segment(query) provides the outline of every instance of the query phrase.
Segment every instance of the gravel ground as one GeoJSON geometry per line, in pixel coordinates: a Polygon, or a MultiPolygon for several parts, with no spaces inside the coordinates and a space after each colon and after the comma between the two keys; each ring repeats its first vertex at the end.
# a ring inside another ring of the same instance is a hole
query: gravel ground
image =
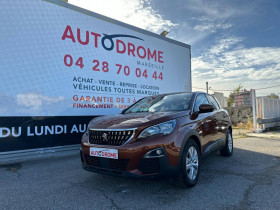
{"type": "Polygon", "coordinates": [[[0,203],[1,209],[84,209],[88,208],[97,209],[199,209],[279,209],[280,187],[280,140],[250,137],[237,139],[233,142],[235,147],[233,156],[229,158],[222,157],[217,153],[203,160],[199,182],[194,188],[184,189],[173,185],[168,179],[152,180],[143,180],[132,178],[115,177],[111,176],[96,174],[82,170],[79,157],[75,156],[10,165],[0,167],[0,203]]]}

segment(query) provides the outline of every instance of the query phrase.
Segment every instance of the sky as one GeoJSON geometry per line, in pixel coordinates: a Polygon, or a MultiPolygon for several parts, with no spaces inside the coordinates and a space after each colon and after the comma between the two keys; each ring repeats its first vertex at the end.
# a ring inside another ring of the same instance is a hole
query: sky
{"type": "Polygon", "coordinates": [[[255,89],[257,96],[263,96],[274,93],[280,96],[280,0],[212,0],[103,0],[69,0],[69,3],[129,24],[158,34],[165,30],[170,33],[166,37],[191,45],[192,57],[192,82],[194,91],[199,90],[205,91],[206,81],[208,81],[210,89],[210,93],[217,92],[222,92],[227,96],[230,92],[241,84],[246,90],[255,89]],[[271,88],[266,87],[278,86],[271,88]]]}

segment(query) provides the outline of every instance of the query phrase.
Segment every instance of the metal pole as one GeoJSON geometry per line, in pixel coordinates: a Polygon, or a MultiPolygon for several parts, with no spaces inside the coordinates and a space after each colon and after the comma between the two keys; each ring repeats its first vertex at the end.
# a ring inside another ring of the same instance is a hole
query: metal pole
{"type": "Polygon", "coordinates": [[[252,89],[252,100],[251,98],[252,102],[253,114],[253,121],[254,127],[254,131],[255,133],[257,128],[256,121],[256,94],[254,89],[252,89]]]}
{"type": "MultiPolygon", "coordinates": [[[[262,113],[261,118],[263,119],[267,117],[267,113],[265,113],[265,101],[264,103],[265,97],[262,97],[262,113]]],[[[263,130],[267,129],[265,128],[265,124],[262,125],[262,130],[263,130]]]]}
{"type": "Polygon", "coordinates": [[[206,82],[206,90],[208,94],[208,82],[206,82]]]}
{"type": "MultiPolygon", "coordinates": [[[[257,99],[256,97],[256,117],[257,119],[260,118],[259,115],[260,99],[257,99]]],[[[258,133],[260,129],[260,126],[257,122],[256,127],[258,133]]]]}

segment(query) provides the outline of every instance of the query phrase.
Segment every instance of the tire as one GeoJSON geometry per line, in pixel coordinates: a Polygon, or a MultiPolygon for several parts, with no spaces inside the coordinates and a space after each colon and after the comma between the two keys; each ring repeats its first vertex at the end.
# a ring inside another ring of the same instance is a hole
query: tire
{"type": "Polygon", "coordinates": [[[232,134],[230,130],[228,130],[227,133],[226,142],[225,146],[221,151],[220,149],[220,154],[223,156],[228,157],[232,155],[233,151],[233,141],[232,134]]]}
{"type": "Polygon", "coordinates": [[[182,156],[181,164],[180,168],[180,172],[177,178],[177,184],[181,186],[182,187],[188,187],[188,188],[192,187],[196,185],[198,181],[200,172],[200,165],[201,161],[200,156],[201,158],[200,150],[197,144],[193,139],[189,139],[184,148],[184,150],[182,156]]]}

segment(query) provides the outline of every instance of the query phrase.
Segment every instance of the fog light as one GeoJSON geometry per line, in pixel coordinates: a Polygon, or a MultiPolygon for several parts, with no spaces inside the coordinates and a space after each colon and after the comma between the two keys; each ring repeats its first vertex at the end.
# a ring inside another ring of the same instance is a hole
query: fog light
{"type": "Polygon", "coordinates": [[[156,158],[164,156],[164,152],[163,152],[162,148],[157,148],[159,149],[155,149],[150,151],[145,154],[144,158],[156,158]]]}

